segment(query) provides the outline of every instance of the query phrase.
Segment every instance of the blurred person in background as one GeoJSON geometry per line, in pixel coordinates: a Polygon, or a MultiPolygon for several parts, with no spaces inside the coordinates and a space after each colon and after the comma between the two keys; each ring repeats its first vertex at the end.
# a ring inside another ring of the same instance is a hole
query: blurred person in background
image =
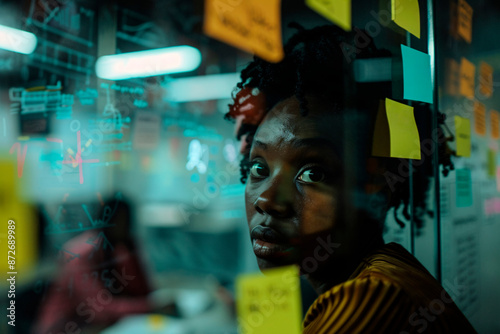
{"type": "MultiPolygon", "coordinates": [[[[450,333],[476,333],[469,322],[440,284],[413,255],[397,243],[385,244],[382,236],[386,215],[392,209],[398,223],[405,225],[396,214],[401,205],[407,218],[410,194],[408,180],[393,182],[386,175],[398,175],[399,159],[371,156],[373,132],[380,100],[391,96],[391,83],[358,83],[353,80],[353,63],[358,59],[392,56],[388,51],[378,50],[371,41],[364,46],[354,32],[348,33],[332,24],[307,30],[294,23],[298,31],[285,46],[285,57],[280,63],[269,63],[257,57],[241,72],[241,81],[233,94],[233,103],[224,118],[236,122],[236,136],[241,142],[241,182],[246,183],[245,198],[247,220],[254,252],[261,270],[288,265],[296,264],[319,295],[303,319],[303,333],[406,333],[411,332],[450,333]]],[[[418,170],[415,175],[415,212],[423,214],[429,176],[418,170]]],[[[422,223],[422,217],[418,215],[414,218],[419,227],[422,223]]],[[[446,146],[446,141],[441,141],[439,150],[446,146]]]]}
{"type": "MultiPolygon", "coordinates": [[[[136,244],[131,234],[131,226],[133,215],[131,205],[123,198],[108,201],[103,205],[99,223],[112,226],[99,229],[93,229],[82,232],[65,243],[62,248],[65,254],[72,254],[62,258],[60,262],[60,270],[50,287],[47,298],[40,308],[37,320],[32,330],[33,334],[58,333],[88,333],[98,333],[100,329],[106,328],[121,318],[128,315],[159,311],[148,297],[151,290],[136,249],[136,244]]],[[[174,305],[169,305],[161,309],[162,313],[174,313],[174,305]]]]}

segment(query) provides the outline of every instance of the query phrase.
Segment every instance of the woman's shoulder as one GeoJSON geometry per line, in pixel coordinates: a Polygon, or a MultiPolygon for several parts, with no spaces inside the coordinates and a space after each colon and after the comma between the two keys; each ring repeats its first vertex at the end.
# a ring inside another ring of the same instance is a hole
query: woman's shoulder
{"type": "Polygon", "coordinates": [[[376,249],[366,255],[361,264],[351,277],[352,278],[356,277],[360,270],[363,270],[370,266],[381,266],[385,265],[390,267],[392,265],[402,266],[407,269],[411,268],[417,270],[418,270],[430,275],[430,274],[424,266],[407,250],[402,245],[392,242],[383,245],[383,246],[376,249]]]}
{"type": "Polygon", "coordinates": [[[348,279],[375,277],[383,279],[399,284],[404,290],[408,285],[417,284],[417,285],[424,284],[439,287],[439,283],[425,267],[410,253],[402,246],[396,243],[388,243],[366,255],[348,279]]]}
{"type": "Polygon", "coordinates": [[[418,260],[399,244],[390,243],[367,255],[350,278],[346,281],[335,286],[319,296],[310,308],[304,319],[304,333],[399,333],[406,330],[410,331],[430,326],[438,333],[449,327],[451,323],[462,324],[464,329],[468,329],[464,333],[475,333],[466,319],[449,297],[440,303],[444,290],[437,280],[428,272],[418,260]],[[438,313],[439,317],[434,314],[429,315],[436,319],[431,323],[420,314],[421,310],[440,306],[444,304],[444,309],[438,313]]]}
{"type": "Polygon", "coordinates": [[[407,327],[408,318],[415,309],[415,304],[401,286],[391,280],[373,276],[351,279],[334,287],[321,295],[317,299],[309,309],[304,320],[304,333],[369,333],[382,332],[387,333],[398,332],[407,327]]]}

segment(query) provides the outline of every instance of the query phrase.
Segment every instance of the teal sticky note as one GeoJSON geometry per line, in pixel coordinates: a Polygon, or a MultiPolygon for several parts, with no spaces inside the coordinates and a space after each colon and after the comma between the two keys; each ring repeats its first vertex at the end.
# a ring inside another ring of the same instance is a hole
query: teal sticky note
{"type": "Polygon", "coordinates": [[[463,169],[456,169],[456,207],[470,207],[473,203],[472,186],[471,173],[470,169],[465,168],[463,169]]]}
{"type": "Polygon", "coordinates": [[[404,95],[403,98],[409,100],[419,101],[429,103],[433,103],[433,97],[431,75],[430,56],[427,54],[413,49],[404,45],[401,45],[403,68],[404,95]]]}

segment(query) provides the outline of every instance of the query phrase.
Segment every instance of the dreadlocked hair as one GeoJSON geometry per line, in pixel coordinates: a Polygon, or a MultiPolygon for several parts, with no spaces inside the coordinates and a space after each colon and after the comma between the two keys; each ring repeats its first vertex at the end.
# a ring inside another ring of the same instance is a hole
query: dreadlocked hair
{"type": "MultiPolygon", "coordinates": [[[[305,96],[308,94],[334,101],[333,112],[341,113],[345,106],[346,95],[345,80],[346,75],[345,68],[351,66],[354,59],[385,57],[391,57],[390,51],[377,49],[371,39],[365,34],[369,41],[366,45],[361,46],[354,32],[346,32],[333,25],[328,25],[306,29],[296,23],[292,23],[288,25],[298,31],[290,38],[284,47],[284,59],[278,63],[270,63],[256,56],[241,72],[241,80],[233,92],[233,100],[235,104],[229,104],[230,109],[236,104],[236,93],[247,87],[259,89],[265,96],[266,113],[283,100],[295,95],[300,105],[300,113],[303,117],[308,114],[308,102],[305,96]]],[[[376,111],[380,100],[392,96],[391,82],[355,83],[356,95],[363,98],[356,98],[356,108],[370,111],[371,124],[375,124],[376,111]]],[[[423,224],[423,214],[427,213],[425,200],[432,171],[429,163],[419,168],[415,168],[413,186],[414,221],[419,229],[423,224]]],[[[407,221],[411,220],[410,205],[410,184],[407,177],[393,189],[386,209],[394,208],[394,218],[401,227],[406,226],[397,214],[398,209],[403,206],[402,214],[407,221]]],[[[243,136],[249,148],[259,126],[243,123],[236,134],[239,141],[243,136]]],[[[394,175],[400,174],[401,162],[405,159],[377,158],[384,161],[386,170],[394,175]]],[[[251,166],[247,149],[240,162],[241,183],[246,183],[251,166]]],[[[415,115],[421,136],[430,131],[420,131],[420,123],[431,124],[418,119],[416,114],[427,115],[431,113],[418,112],[418,106],[415,105],[415,115]]],[[[224,115],[225,120],[234,121],[229,112],[224,115]]],[[[449,166],[451,160],[445,159],[439,163],[449,166]]],[[[444,144],[439,144],[439,151],[445,151],[444,144]]],[[[353,29],[359,32],[363,30],[353,29]]]]}

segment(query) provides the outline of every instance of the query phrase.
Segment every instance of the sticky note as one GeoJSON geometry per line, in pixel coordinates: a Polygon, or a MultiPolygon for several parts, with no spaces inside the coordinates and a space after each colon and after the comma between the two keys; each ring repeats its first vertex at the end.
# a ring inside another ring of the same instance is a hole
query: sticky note
{"type": "Polygon", "coordinates": [[[456,115],[454,119],[455,123],[456,150],[457,156],[470,157],[471,149],[471,137],[470,120],[456,115]]]}
{"type": "Polygon", "coordinates": [[[499,139],[500,137],[500,116],[499,112],[495,110],[491,110],[490,113],[491,133],[491,137],[494,139],[499,139]]]}
{"type": "Polygon", "coordinates": [[[343,29],[347,31],[351,31],[351,0],[306,0],[306,5],[343,29]]]}
{"type": "Polygon", "coordinates": [[[284,56],[281,33],[281,0],[205,0],[204,26],[203,27],[204,33],[209,36],[243,50],[254,54],[270,62],[279,62],[284,56]]]}
{"type": "Polygon", "coordinates": [[[372,150],[372,155],[377,156],[413,159],[421,159],[420,146],[420,139],[413,112],[413,107],[386,98],[384,102],[381,102],[377,116],[375,127],[372,150]]]}
{"type": "Polygon", "coordinates": [[[475,130],[478,135],[482,136],[486,135],[486,108],[484,104],[477,101],[475,101],[474,104],[474,121],[475,127],[474,125],[475,130]]]}
{"type": "Polygon", "coordinates": [[[0,269],[3,274],[10,272],[28,273],[31,268],[35,265],[38,258],[38,225],[35,218],[35,214],[32,207],[24,202],[20,196],[21,180],[17,176],[16,159],[0,157],[0,190],[0,250],[4,256],[4,260],[0,262],[0,269]],[[15,240],[15,244],[10,249],[8,244],[9,240],[15,240]],[[8,259],[9,255],[15,257],[15,264],[9,264],[8,260],[14,261],[12,258],[8,259]],[[15,232],[8,234],[9,229],[8,226],[15,226],[11,229],[15,232]],[[7,253],[13,249],[16,253],[7,253]]]}
{"type": "Polygon", "coordinates": [[[456,60],[448,57],[445,61],[445,91],[447,95],[454,96],[459,96],[460,72],[460,64],[456,60]]]}
{"type": "Polygon", "coordinates": [[[147,321],[149,325],[150,330],[154,331],[158,331],[166,328],[167,326],[167,319],[165,316],[158,314],[151,314],[147,316],[147,321]]]}
{"type": "Polygon", "coordinates": [[[403,65],[404,97],[404,99],[431,103],[433,102],[432,85],[431,75],[430,58],[428,54],[418,51],[404,45],[401,46],[403,65]]]}
{"type": "Polygon", "coordinates": [[[299,275],[297,266],[286,266],[263,271],[264,275],[258,274],[245,274],[236,278],[236,287],[238,320],[241,333],[252,334],[252,333],[267,334],[286,333],[297,334],[301,333],[302,315],[299,275]]]}
{"type": "Polygon", "coordinates": [[[459,0],[458,3],[458,23],[457,21],[458,27],[458,35],[462,38],[470,44],[472,40],[472,22],[473,10],[471,6],[464,0],[459,0]]]}
{"type": "Polygon", "coordinates": [[[483,96],[487,97],[491,97],[493,93],[493,67],[486,63],[487,62],[482,62],[480,63],[479,72],[479,86],[480,92],[483,96]]]}
{"type": "Polygon", "coordinates": [[[470,169],[465,168],[461,169],[456,169],[456,207],[468,207],[473,204],[472,183],[471,177],[471,173],[470,169]]]}
{"type": "Polygon", "coordinates": [[[420,12],[419,7],[418,0],[391,0],[391,18],[397,25],[406,30],[418,38],[420,38],[420,12]]]}
{"type": "Polygon", "coordinates": [[[497,176],[496,175],[496,152],[490,149],[489,148],[487,153],[488,155],[487,159],[488,169],[488,176],[493,177],[497,176]]]}
{"type": "Polygon", "coordinates": [[[462,57],[460,67],[460,94],[468,98],[474,98],[475,82],[475,66],[469,61],[466,58],[462,57]]]}

